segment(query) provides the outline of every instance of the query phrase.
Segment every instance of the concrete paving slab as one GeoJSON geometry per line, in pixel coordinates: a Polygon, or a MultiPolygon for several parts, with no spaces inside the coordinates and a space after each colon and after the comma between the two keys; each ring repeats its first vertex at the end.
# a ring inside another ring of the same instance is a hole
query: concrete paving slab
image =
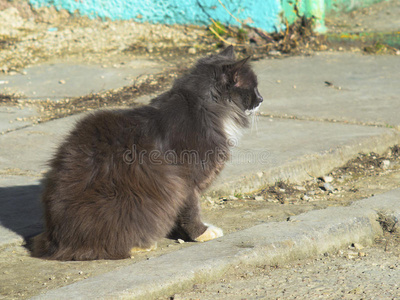
{"type": "Polygon", "coordinates": [[[76,115],[29,127],[0,136],[0,170],[11,170],[7,173],[11,175],[15,173],[20,174],[25,172],[38,175],[42,174],[47,168],[47,162],[55,151],[58,144],[62,142],[64,136],[74,125],[76,121],[82,115],[76,115]]]}
{"type": "Polygon", "coordinates": [[[13,106],[0,106],[0,133],[2,133],[22,128],[30,125],[34,122],[29,118],[38,115],[37,111],[35,107],[27,107],[21,108],[13,106]]]}
{"type": "Polygon", "coordinates": [[[4,85],[8,92],[12,91],[24,94],[27,99],[46,99],[55,100],[85,95],[129,85],[133,83],[137,76],[161,72],[164,66],[160,63],[148,60],[134,60],[120,64],[114,66],[104,67],[100,65],[89,65],[65,63],[62,62],[58,63],[37,65],[25,69],[22,74],[17,74],[12,76],[0,75],[0,80],[8,83],[4,85]]]}
{"type": "Polygon", "coordinates": [[[358,201],[349,207],[331,207],[323,210],[313,211],[291,218],[289,222],[267,223],[234,233],[212,241],[182,249],[178,251],[145,261],[140,262],[102,275],[86,279],[32,298],[33,299],[128,299],[150,299],[175,293],[197,282],[204,282],[220,276],[226,270],[240,264],[249,265],[258,265],[279,263],[336,250],[354,243],[371,244],[376,236],[383,232],[378,222],[378,211],[386,211],[389,215],[400,218],[400,188],[388,193],[365,200],[358,201]]]}
{"type": "Polygon", "coordinates": [[[312,56],[300,56],[281,59],[259,61],[253,64],[259,79],[259,89],[265,100],[259,111],[264,113],[280,115],[291,115],[316,119],[328,119],[364,123],[374,123],[383,125],[400,126],[400,56],[378,55],[365,55],[353,53],[326,52],[316,54],[312,56]],[[333,86],[328,86],[325,82],[330,82],[333,86]]]}

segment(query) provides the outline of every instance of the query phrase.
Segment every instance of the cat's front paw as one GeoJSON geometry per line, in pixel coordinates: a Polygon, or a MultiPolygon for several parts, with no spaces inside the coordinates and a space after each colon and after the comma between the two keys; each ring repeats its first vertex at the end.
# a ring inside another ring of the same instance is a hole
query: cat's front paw
{"type": "Polygon", "coordinates": [[[208,227],[204,233],[195,239],[196,240],[194,241],[203,242],[218,238],[223,236],[223,232],[222,229],[212,225],[204,224],[208,226],[208,227]]]}

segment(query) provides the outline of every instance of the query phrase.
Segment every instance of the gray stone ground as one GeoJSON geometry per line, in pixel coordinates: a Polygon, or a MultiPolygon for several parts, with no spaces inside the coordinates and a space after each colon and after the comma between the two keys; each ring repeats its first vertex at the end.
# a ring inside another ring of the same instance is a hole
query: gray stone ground
{"type": "Polygon", "coordinates": [[[46,63],[26,68],[22,74],[17,74],[13,76],[0,75],[0,81],[8,82],[6,86],[9,92],[21,93],[23,98],[34,99],[49,99],[53,101],[65,98],[80,96],[92,93],[96,93],[110,89],[114,89],[132,84],[137,77],[158,72],[163,69],[163,64],[148,60],[133,60],[126,63],[116,63],[110,66],[93,64],[88,65],[62,62],[46,63]]]}
{"type": "Polygon", "coordinates": [[[196,284],[191,291],[186,293],[180,293],[173,296],[173,300],[194,299],[208,300],[221,299],[245,299],[249,300],[264,299],[400,299],[400,270],[399,257],[390,250],[386,251],[381,247],[369,247],[363,249],[363,253],[368,257],[348,256],[355,251],[347,250],[339,251],[333,254],[320,255],[316,258],[296,261],[289,264],[278,265],[273,267],[267,266],[260,268],[247,268],[240,266],[234,266],[230,272],[238,275],[226,274],[223,279],[211,284],[196,284]]]}
{"type": "Polygon", "coordinates": [[[316,120],[346,121],[361,124],[375,124],[395,126],[399,126],[398,110],[400,106],[398,99],[399,85],[394,82],[398,81],[400,65],[400,56],[363,55],[350,53],[318,53],[310,59],[309,57],[293,57],[283,60],[265,61],[254,66],[262,84],[259,91],[268,99],[272,99],[268,104],[261,107],[261,112],[277,115],[291,115],[316,120]],[[333,85],[328,86],[325,82],[329,82],[333,85]]]}

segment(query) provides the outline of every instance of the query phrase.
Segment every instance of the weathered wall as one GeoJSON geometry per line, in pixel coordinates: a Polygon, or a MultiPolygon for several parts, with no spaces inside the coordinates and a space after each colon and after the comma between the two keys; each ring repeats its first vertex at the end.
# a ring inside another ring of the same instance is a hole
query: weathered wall
{"type": "Polygon", "coordinates": [[[324,32],[326,29],[324,24],[325,14],[325,0],[282,0],[282,9],[284,14],[284,18],[290,23],[294,22],[299,16],[306,16],[307,18],[314,17],[315,21],[315,30],[319,32],[324,32]]]}
{"type": "Polygon", "coordinates": [[[190,24],[205,25],[210,24],[210,17],[225,24],[241,25],[229,14],[231,13],[237,18],[251,26],[260,28],[269,32],[278,31],[285,27],[286,19],[290,24],[299,16],[314,17],[316,30],[322,33],[325,29],[324,20],[326,12],[335,11],[349,10],[362,6],[366,6],[383,0],[184,0],[66,0],[27,0],[35,7],[54,6],[58,9],[65,9],[71,13],[78,12],[93,18],[97,17],[104,18],[126,20],[130,19],[140,22],[146,22],[172,24],[190,24]]]}
{"type": "MultiPolygon", "coordinates": [[[[145,22],[175,24],[191,24],[204,25],[210,23],[210,17],[223,23],[228,24],[240,25],[229,14],[217,0],[111,0],[29,0],[31,4],[37,7],[53,5],[58,9],[65,9],[71,12],[77,11],[83,15],[94,17],[108,18],[112,20],[121,19],[123,20],[132,19],[139,22],[145,22]]],[[[279,16],[281,9],[280,0],[220,0],[231,13],[241,20],[247,20],[248,25],[261,28],[268,31],[274,31],[278,29],[281,24],[279,16]]]]}

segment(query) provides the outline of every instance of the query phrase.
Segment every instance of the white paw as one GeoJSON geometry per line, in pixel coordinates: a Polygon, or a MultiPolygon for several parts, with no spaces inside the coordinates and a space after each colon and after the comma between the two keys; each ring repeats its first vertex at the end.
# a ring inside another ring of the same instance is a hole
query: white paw
{"type": "Polygon", "coordinates": [[[204,225],[208,226],[208,227],[204,233],[195,239],[195,241],[202,242],[203,242],[218,238],[223,236],[223,231],[222,229],[212,225],[206,224],[204,225]]]}

